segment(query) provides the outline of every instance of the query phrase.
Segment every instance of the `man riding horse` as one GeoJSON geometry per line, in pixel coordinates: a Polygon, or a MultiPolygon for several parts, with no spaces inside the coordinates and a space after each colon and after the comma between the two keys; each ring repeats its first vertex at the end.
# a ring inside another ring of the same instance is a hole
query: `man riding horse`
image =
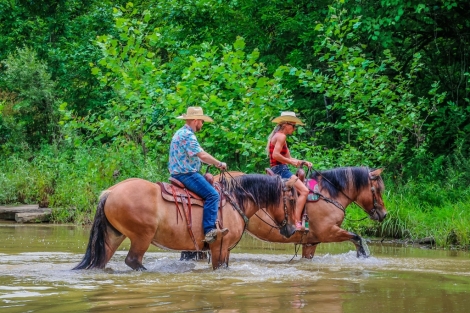
{"type": "Polygon", "coordinates": [[[218,231],[216,225],[216,221],[220,198],[219,194],[215,189],[199,172],[202,162],[213,165],[220,169],[227,169],[226,163],[219,161],[211,155],[203,150],[194,134],[202,129],[204,122],[213,122],[212,118],[203,114],[202,107],[188,107],[187,113],[176,118],[186,121],[185,125],[176,132],[172,139],[170,148],[168,168],[172,177],[183,183],[187,189],[193,192],[199,196],[204,200],[203,213],[203,227],[205,236],[205,240],[209,245],[216,240],[218,235],[226,236],[228,228],[224,228],[218,231]]]}

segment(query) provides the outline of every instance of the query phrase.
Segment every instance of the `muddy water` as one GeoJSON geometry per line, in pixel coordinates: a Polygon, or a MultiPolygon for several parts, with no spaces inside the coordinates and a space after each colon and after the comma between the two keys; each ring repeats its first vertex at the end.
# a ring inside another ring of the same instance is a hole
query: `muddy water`
{"type": "Polygon", "coordinates": [[[289,262],[294,254],[294,246],[263,243],[246,236],[231,254],[231,263],[228,269],[212,271],[208,262],[179,262],[179,253],[163,251],[153,247],[145,254],[144,265],[148,268],[147,272],[132,272],[124,263],[128,242],[124,243],[108,265],[106,270],[84,271],[69,270],[81,260],[87,243],[88,229],[73,226],[0,224],[0,312],[236,312],[326,312],[333,313],[394,312],[470,312],[470,255],[464,252],[431,250],[381,245],[368,245],[372,255],[369,259],[356,259],[352,244],[327,244],[320,246],[313,260],[302,260],[298,257],[289,262]]]}

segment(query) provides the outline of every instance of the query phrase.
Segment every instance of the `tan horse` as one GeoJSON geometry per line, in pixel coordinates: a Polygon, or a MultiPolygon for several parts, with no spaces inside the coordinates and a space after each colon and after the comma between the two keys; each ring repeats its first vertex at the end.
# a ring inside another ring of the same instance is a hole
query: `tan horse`
{"type": "MultiPolygon", "coordinates": [[[[162,196],[162,189],[159,184],[136,178],[131,178],[115,185],[104,191],[101,195],[92,227],[86,252],[84,258],[74,269],[81,269],[104,268],[122,242],[126,237],[130,239],[131,245],[125,263],[134,270],[146,270],[142,263],[144,254],[151,244],[162,248],[174,250],[201,251],[197,248],[204,246],[204,235],[202,225],[202,205],[193,204],[191,218],[187,218],[186,214],[181,212],[184,208],[176,208],[176,202],[165,200],[162,196]],[[191,232],[187,229],[191,224],[191,232]],[[193,223],[186,223],[189,219],[193,223]]],[[[238,178],[236,183],[222,183],[226,200],[219,211],[218,220],[220,227],[228,228],[229,232],[224,236],[218,236],[217,241],[202,249],[210,249],[213,270],[223,265],[228,266],[230,251],[240,240],[246,225],[245,221],[262,208],[272,216],[278,228],[283,229],[285,234],[292,234],[295,228],[292,224],[293,217],[283,200],[283,182],[277,177],[269,177],[265,175],[246,175],[238,178]]]]}
{"type": "Polygon", "coordinates": [[[385,218],[387,213],[381,195],[384,189],[383,181],[380,176],[382,169],[370,171],[364,167],[345,167],[314,173],[313,177],[318,183],[318,201],[308,201],[306,205],[306,212],[309,222],[309,232],[297,232],[288,239],[280,236],[269,213],[262,211],[257,212],[249,221],[247,231],[253,236],[259,239],[270,242],[303,244],[302,258],[313,258],[318,243],[352,241],[356,247],[357,256],[368,256],[364,246],[363,240],[359,235],[340,228],[346,214],[346,207],[353,202],[357,203],[369,216],[373,220],[381,222],[385,218]]]}

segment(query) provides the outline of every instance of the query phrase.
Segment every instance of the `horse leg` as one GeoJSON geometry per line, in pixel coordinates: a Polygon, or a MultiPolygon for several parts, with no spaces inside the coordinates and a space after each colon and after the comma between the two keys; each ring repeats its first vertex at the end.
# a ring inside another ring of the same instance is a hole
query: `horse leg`
{"type": "Polygon", "coordinates": [[[227,268],[229,266],[229,262],[230,252],[228,249],[227,253],[226,262],[226,263],[227,268]]]}
{"type": "Polygon", "coordinates": [[[188,261],[195,260],[193,261],[203,260],[207,260],[208,258],[208,252],[204,251],[182,251],[180,257],[180,261],[188,261]]]}
{"type": "Polygon", "coordinates": [[[302,258],[311,259],[312,259],[315,253],[318,243],[314,243],[316,244],[303,244],[302,247],[302,258]]]}
{"type": "Polygon", "coordinates": [[[143,237],[141,236],[129,237],[131,244],[128,254],[125,259],[125,263],[134,270],[139,271],[148,270],[142,265],[143,256],[148,249],[150,245],[153,235],[149,235],[143,237]]]}
{"type": "Polygon", "coordinates": [[[125,240],[126,236],[125,236],[118,231],[111,225],[108,222],[107,229],[107,233],[108,235],[106,239],[106,263],[109,262],[109,261],[114,254],[121,243],[125,240]]]}
{"type": "Polygon", "coordinates": [[[217,241],[213,243],[210,245],[211,250],[212,266],[214,270],[219,268],[220,267],[227,267],[229,262],[229,254],[230,254],[228,250],[228,242],[226,239],[227,244],[222,241],[217,240],[217,241]]]}
{"type": "Polygon", "coordinates": [[[358,259],[360,257],[368,258],[370,254],[368,251],[367,247],[363,238],[358,235],[354,233],[350,233],[353,237],[349,240],[356,246],[357,255],[358,259]]]}
{"type": "Polygon", "coordinates": [[[319,234],[323,234],[323,236],[317,236],[318,241],[326,243],[327,242],[338,242],[351,241],[356,247],[357,257],[369,257],[367,246],[366,246],[363,238],[356,234],[345,230],[335,225],[335,226],[329,229],[325,229],[320,232],[316,232],[319,234]]]}

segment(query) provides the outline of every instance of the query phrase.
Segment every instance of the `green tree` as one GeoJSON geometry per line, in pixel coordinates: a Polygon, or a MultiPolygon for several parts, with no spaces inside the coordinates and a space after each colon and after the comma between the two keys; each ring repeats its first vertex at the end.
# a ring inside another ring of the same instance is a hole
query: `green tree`
{"type": "MultiPolygon", "coordinates": [[[[38,60],[35,52],[27,47],[23,49],[18,49],[16,53],[9,56],[3,64],[6,68],[3,79],[9,91],[15,93],[17,97],[16,101],[10,103],[12,106],[9,111],[17,125],[25,133],[24,140],[33,147],[37,147],[44,142],[50,144],[58,133],[57,129],[58,113],[57,105],[58,101],[55,92],[55,83],[48,72],[48,68],[46,64],[38,60]]],[[[6,112],[4,109],[3,116],[6,112]]]]}

